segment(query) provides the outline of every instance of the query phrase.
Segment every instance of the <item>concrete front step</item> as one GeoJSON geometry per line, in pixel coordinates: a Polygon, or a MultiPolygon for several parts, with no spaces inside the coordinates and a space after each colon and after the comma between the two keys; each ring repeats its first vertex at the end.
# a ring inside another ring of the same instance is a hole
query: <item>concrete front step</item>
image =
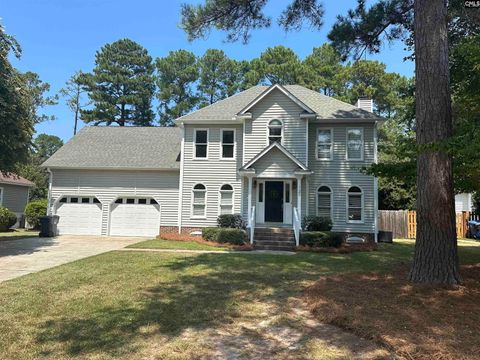
{"type": "Polygon", "coordinates": [[[293,229],[285,228],[255,228],[254,235],[254,245],[256,249],[265,250],[292,250],[295,245],[295,241],[293,229]]]}

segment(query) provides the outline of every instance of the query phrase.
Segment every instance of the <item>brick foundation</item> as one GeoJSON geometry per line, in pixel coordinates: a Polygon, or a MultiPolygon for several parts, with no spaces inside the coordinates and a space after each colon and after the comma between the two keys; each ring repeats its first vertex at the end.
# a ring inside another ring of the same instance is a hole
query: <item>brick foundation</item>
{"type": "Polygon", "coordinates": [[[201,233],[202,228],[198,227],[182,227],[179,234],[177,226],[162,226],[160,229],[160,237],[165,239],[178,240],[195,240],[202,239],[201,235],[190,235],[194,231],[200,231],[201,233]]]}

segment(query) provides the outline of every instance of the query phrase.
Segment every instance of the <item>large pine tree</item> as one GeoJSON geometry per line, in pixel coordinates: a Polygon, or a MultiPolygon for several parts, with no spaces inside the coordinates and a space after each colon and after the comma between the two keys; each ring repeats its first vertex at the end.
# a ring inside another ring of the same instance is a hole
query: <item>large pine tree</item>
{"type": "Polygon", "coordinates": [[[154,86],[152,58],[148,54],[147,50],[137,43],[128,39],[122,39],[102,47],[97,53],[93,73],[86,75],[85,79],[89,97],[93,104],[93,109],[81,110],[81,116],[84,122],[96,125],[102,124],[109,125],[116,124],[120,126],[130,125],[147,126],[151,125],[154,119],[154,114],[151,108],[151,103],[154,93],[154,86]]]}

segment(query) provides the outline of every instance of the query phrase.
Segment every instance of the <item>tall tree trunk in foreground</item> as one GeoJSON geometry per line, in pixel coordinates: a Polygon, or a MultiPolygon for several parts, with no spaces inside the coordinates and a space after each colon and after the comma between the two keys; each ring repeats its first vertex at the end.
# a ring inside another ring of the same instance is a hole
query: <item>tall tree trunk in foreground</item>
{"type": "MultiPolygon", "coordinates": [[[[455,284],[460,282],[457,246],[453,186],[452,158],[443,151],[426,150],[420,153],[417,159],[417,228],[415,252],[413,265],[408,278],[414,282],[436,284],[455,284]]],[[[447,7],[446,0],[415,0],[414,8],[415,22],[416,99],[417,143],[420,146],[427,144],[438,143],[450,137],[452,133],[452,125],[451,102],[449,90],[448,42],[447,37],[447,7]]]]}

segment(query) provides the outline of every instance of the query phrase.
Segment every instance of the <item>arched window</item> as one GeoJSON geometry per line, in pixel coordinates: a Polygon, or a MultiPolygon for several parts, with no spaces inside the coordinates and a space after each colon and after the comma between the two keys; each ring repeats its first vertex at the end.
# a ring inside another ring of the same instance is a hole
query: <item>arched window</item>
{"type": "Polygon", "coordinates": [[[273,142],[276,142],[281,143],[282,137],[282,123],[279,119],[274,119],[269,122],[268,127],[268,132],[269,144],[273,142]]]}
{"type": "Polygon", "coordinates": [[[206,187],[202,184],[196,184],[193,188],[192,214],[193,217],[202,217],[202,218],[206,216],[206,187]]]}
{"type": "Polygon", "coordinates": [[[347,198],[347,220],[350,222],[363,222],[363,192],[358,186],[353,186],[348,189],[347,198]]]}
{"type": "Polygon", "coordinates": [[[331,210],[332,212],[331,203],[331,189],[327,186],[320,186],[317,191],[317,216],[324,217],[332,218],[332,215],[331,210]]]}
{"type": "Polygon", "coordinates": [[[233,195],[234,191],[232,186],[228,184],[226,184],[221,186],[220,191],[220,205],[219,203],[220,210],[220,214],[233,214],[233,195]]]}

